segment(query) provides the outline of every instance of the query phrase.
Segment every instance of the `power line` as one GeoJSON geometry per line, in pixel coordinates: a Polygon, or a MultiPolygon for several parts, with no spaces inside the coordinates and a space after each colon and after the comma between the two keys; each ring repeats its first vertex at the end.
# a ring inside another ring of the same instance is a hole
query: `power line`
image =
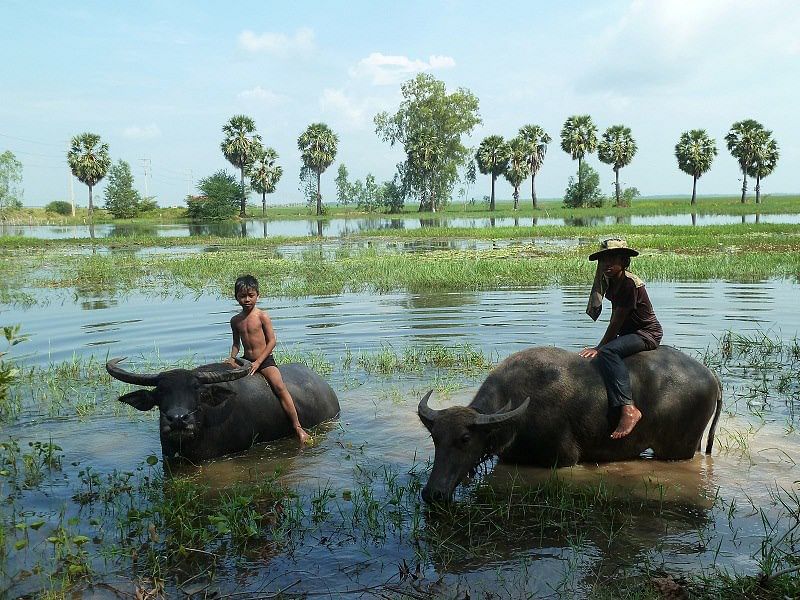
{"type": "Polygon", "coordinates": [[[28,139],[1,133],[0,132],[0,137],[2,137],[35,144],[53,146],[58,147],[62,147],[62,144],[56,143],[33,140],[28,139]]]}

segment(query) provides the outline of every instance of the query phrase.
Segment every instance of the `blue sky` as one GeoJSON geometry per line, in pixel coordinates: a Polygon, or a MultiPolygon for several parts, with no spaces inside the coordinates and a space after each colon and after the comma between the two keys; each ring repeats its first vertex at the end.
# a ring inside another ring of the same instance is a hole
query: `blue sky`
{"type": "MultiPolygon", "coordinates": [[[[0,88],[0,151],[12,150],[24,164],[25,203],[33,206],[68,197],[70,187],[65,155],[69,137],[88,130],[99,134],[109,144],[112,158],[131,162],[138,188],[151,192],[163,206],[182,205],[188,184],[221,168],[233,170],[220,153],[221,127],[234,113],[252,115],[266,144],[277,149],[285,174],[270,202],[299,202],[297,137],[310,122],[326,121],[340,137],[338,159],[323,177],[323,196],[334,199],[333,177],[340,161],[359,179],[371,171],[379,180],[390,179],[402,154],[377,138],[372,120],[376,112],[398,108],[401,82],[423,71],[442,79],[450,89],[466,87],[479,97],[482,123],[465,142],[475,147],[488,134],[513,137],[523,123],[540,123],[554,139],[536,183],[541,197],[560,197],[576,165],[557,143],[564,120],[572,114],[590,114],[601,131],[618,122],[630,126],[640,151],[620,179],[645,194],[691,194],[691,178],[678,170],[672,151],[681,131],[704,127],[717,142],[719,156],[697,186],[701,194],[736,194],[741,185],[736,164],[725,148],[724,137],[733,121],[754,117],[773,131],[781,149],[781,163],[763,185],[763,193],[798,193],[796,166],[800,163],[798,93],[800,89],[800,4],[792,0],[687,0],[583,2],[281,2],[36,2],[5,0],[0,7],[0,49],[5,57],[0,88]],[[142,158],[149,160],[153,176],[144,182],[142,158]]],[[[604,191],[612,192],[613,173],[594,156],[588,161],[599,170],[604,191]]],[[[85,206],[86,187],[74,181],[75,198],[85,206]]],[[[480,177],[474,195],[489,194],[488,178],[480,177]]],[[[498,195],[509,198],[512,189],[501,181],[498,195]]]]}

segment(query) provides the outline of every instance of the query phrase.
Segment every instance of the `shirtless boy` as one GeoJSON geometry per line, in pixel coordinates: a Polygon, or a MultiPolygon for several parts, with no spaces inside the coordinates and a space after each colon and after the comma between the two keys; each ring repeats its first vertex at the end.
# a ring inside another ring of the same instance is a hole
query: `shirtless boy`
{"type": "Polygon", "coordinates": [[[255,306],[259,297],[258,281],[251,274],[237,278],[235,285],[235,298],[242,308],[241,312],[233,317],[230,322],[233,340],[228,362],[235,365],[234,359],[240,352],[240,342],[244,347],[244,358],[252,363],[250,376],[257,372],[263,375],[278,398],[301,443],[306,444],[311,438],[300,425],[294,402],[284,382],[272,354],[277,340],[268,314],[255,306]]]}

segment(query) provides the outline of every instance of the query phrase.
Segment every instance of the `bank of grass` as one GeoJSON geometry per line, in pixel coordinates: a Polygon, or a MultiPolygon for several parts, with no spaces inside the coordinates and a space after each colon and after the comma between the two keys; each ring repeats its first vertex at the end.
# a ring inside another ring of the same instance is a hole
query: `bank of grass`
{"type": "MultiPolygon", "coordinates": [[[[268,206],[266,214],[262,213],[260,204],[248,204],[246,218],[277,220],[326,220],[335,218],[382,217],[415,217],[430,218],[438,216],[494,216],[498,217],[529,216],[578,218],[583,217],[639,215],[661,215],[691,213],[700,214],[774,214],[795,213],[800,211],[800,196],[793,194],[764,195],[760,204],[755,204],[752,194],[743,205],[738,195],[724,196],[699,196],[696,205],[692,206],[688,195],[637,198],[627,207],[614,207],[613,199],[600,208],[575,209],[564,206],[561,199],[540,199],[536,210],[529,199],[522,199],[516,212],[510,199],[497,199],[495,211],[489,211],[487,203],[479,201],[465,203],[456,199],[435,213],[418,211],[415,203],[409,202],[400,213],[368,212],[358,210],[354,205],[343,206],[335,204],[326,205],[325,214],[318,216],[304,204],[279,204],[268,206]]],[[[6,211],[4,223],[15,225],[84,225],[89,221],[87,208],[76,207],[76,217],[47,212],[42,208],[26,207],[20,210],[6,211]]],[[[186,218],[186,207],[160,207],[133,219],[115,219],[103,208],[95,208],[93,223],[138,224],[185,223],[193,222],[186,218]]]]}
{"type": "MultiPolygon", "coordinates": [[[[134,291],[174,297],[209,292],[227,296],[232,282],[247,271],[260,279],[264,296],[334,295],[349,292],[385,293],[399,291],[417,293],[441,291],[510,289],[537,286],[588,284],[592,280],[594,264],[585,257],[597,244],[588,242],[577,249],[556,253],[540,251],[535,245],[479,250],[449,251],[436,250],[417,254],[367,249],[330,253],[312,249],[289,258],[278,258],[270,251],[245,248],[227,248],[212,252],[179,255],[161,254],[108,253],[92,255],[66,254],[53,250],[36,253],[17,251],[12,258],[0,262],[0,273],[3,279],[0,296],[13,300],[13,294],[43,288],[72,289],[78,296],[89,295],[113,296],[134,291]]],[[[711,235],[695,245],[672,249],[653,246],[671,246],[670,237],[657,234],[643,244],[633,243],[645,252],[635,260],[635,272],[648,281],[695,280],[717,280],[756,281],[771,278],[797,279],[800,274],[800,255],[783,236],[774,235],[771,239],[731,237],[732,245],[719,247],[711,235]]],[[[28,300],[39,301],[32,292],[28,300]]]]}

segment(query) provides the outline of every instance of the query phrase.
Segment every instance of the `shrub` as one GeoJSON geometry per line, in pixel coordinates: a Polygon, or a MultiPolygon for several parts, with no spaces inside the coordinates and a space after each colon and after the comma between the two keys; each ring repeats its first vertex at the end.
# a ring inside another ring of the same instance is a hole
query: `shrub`
{"type": "Polygon", "coordinates": [[[220,171],[200,181],[198,186],[202,194],[198,196],[188,196],[186,200],[187,204],[187,216],[192,219],[205,220],[225,220],[234,217],[239,210],[241,194],[239,185],[235,177],[224,170],[220,171]]]}
{"type": "Polygon", "coordinates": [[[129,164],[121,159],[116,164],[111,167],[108,174],[108,180],[104,195],[105,199],[105,208],[115,219],[126,219],[136,217],[140,211],[141,196],[133,187],[133,178],[129,164]]]}
{"type": "Polygon", "coordinates": [[[45,206],[45,211],[50,212],[56,213],[65,216],[71,216],[72,212],[72,205],[68,202],[59,200],[51,202],[45,206]]]}
{"type": "Polygon", "coordinates": [[[139,203],[139,213],[147,212],[150,211],[155,210],[159,207],[154,197],[144,197],[139,203]]]}
{"type": "Polygon", "coordinates": [[[564,196],[564,205],[571,208],[582,207],[599,207],[603,205],[605,198],[600,189],[599,176],[597,172],[587,163],[583,163],[580,168],[580,184],[574,177],[570,177],[564,196]]]}

